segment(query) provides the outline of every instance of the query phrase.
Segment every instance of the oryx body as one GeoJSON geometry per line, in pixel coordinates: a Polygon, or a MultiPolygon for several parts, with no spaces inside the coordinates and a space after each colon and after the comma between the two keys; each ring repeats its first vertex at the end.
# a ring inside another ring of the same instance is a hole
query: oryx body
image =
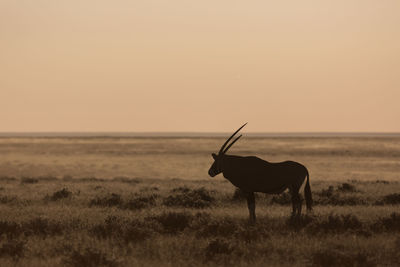
{"type": "Polygon", "coordinates": [[[209,171],[209,175],[212,177],[222,172],[224,177],[246,194],[250,216],[250,221],[255,223],[255,201],[254,192],[261,192],[271,194],[279,194],[288,189],[291,195],[293,210],[292,215],[300,216],[302,203],[299,193],[299,190],[306,177],[307,179],[306,184],[304,189],[307,208],[311,210],[312,201],[308,170],[302,164],[292,161],[288,161],[277,163],[271,163],[254,156],[243,157],[241,156],[227,155],[226,152],[241,136],[237,137],[226,149],[225,147],[227,144],[239,130],[247,124],[245,124],[234,133],[225,143],[221,148],[218,155],[212,154],[214,161],[209,171]]]}

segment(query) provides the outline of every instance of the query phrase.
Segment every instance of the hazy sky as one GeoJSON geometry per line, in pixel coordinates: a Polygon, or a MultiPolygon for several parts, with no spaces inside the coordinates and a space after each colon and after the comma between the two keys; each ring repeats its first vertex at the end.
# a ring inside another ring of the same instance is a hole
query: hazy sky
{"type": "Polygon", "coordinates": [[[289,1],[181,0],[134,0],[70,0],[66,1],[42,0],[0,0],[0,131],[231,131],[248,121],[247,131],[270,132],[295,131],[400,131],[400,0],[289,1]]]}

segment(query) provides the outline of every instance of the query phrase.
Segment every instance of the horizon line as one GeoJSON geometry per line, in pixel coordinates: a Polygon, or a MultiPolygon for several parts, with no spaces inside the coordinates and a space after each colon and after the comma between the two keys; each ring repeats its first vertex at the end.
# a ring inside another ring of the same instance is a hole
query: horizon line
{"type": "MultiPolygon", "coordinates": [[[[0,131],[0,137],[219,137],[227,134],[231,134],[231,132],[218,132],[174,131],[137,131],[133,132],[127,131],[30,131],[32,132],[25,131],[5,132],[0,131]]],[[[304,131],[270,132],[263,132],[246,132],[245,134],[251,137],[297,136],[400,136],[400,132],[358,131],[312,131],[308,132],[304,131]]]]}

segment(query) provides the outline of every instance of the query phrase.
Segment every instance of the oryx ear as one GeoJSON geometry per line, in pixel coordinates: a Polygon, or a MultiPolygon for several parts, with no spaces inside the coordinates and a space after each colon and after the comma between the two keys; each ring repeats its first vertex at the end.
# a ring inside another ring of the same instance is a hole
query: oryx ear
{"type": "Polygon", "coordinates": [[[215,161],[217,159],[217,155],[214,153],[212,153],[212,157],[214,158],[215,161]]]}

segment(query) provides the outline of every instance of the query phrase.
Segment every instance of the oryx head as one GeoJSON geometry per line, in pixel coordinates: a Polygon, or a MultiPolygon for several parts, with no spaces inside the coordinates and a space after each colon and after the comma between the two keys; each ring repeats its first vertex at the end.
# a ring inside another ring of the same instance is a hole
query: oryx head
{"type": "Polygon", "coordinates": [[[213,156],[214,161],[210,168],[208,172],[211,177],[213,177],[222,172],[222,168],[221,163],[222,159],[225,154],[229,149],[242,135],[239,136],[226,147],[226,146],[233,137],[248,123],[246,123],[243,125],[227,139],[220,149],[218,155],[217,155],[214,153],[212,153],[212,158],[213,156]]]}

